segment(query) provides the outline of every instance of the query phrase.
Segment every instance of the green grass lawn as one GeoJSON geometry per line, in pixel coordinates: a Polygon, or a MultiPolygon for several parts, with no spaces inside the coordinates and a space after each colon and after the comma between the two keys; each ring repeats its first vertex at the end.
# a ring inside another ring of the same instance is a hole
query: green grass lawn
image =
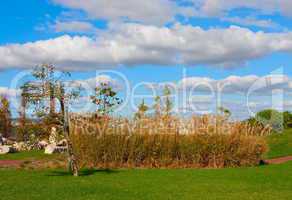
{"type": "Polygon", "coordinates": [[[153,199],[157,200],[172,199],[178,200],[199,199],[239,199],[243,200],[254,199],[272,200],[277,199],[292,199],[292,162],[286,164],[257,167],[253,168],[223,169],[216,170],[210,169],[189,169],[171,170],[167,169],[147,170],[125,170],[103,171],[83,171],[83,176],[79,177],[73,177],[62,171],[32,171],[10,170],[0,170],[0,190],[1,198],[8,200],[48,200],[78,200],[82,199],[91,200],[109,200],[113,199],[122,200],[144,200],[153,199]]]}
{"type": "Polygon", "coordinates": [[[35,160],[46,159],[55,158],[59,156],[55,154],[53,155],[48,155],[44,154],[44,151],[40,151],[34,150],[35,151],[30,151],[14,153],[7,154],[3,155],[0,155],[0,160],[35,160]]]}
{"type": "MultiPolygon", "coordinates": [[[[234,199],[247,200],[254,199],[258,200],[287,199],[292,199],[292,162],[285,163],[287,164],[263,166],[251,168],[223,169],[158,169],[144,170],[140,169],[132,170],[113,170],[103,171],[83,170],[80,177],[73,177],[63,170],[28,170],[0,169],[0,199],[11,200],[52,200],[77,200],[82,199],[91,200],[109,200],[113,199],[130,200],[141,200],[152,199],[156,200],[173,199],[177,200],[200,199],[234,199]]],[[[269,158],[292,155],[292,130],[286,130],[283,134],[275,135],[268,137],[268,142],[270,147],[270,151],[267,156],[269,158]]],[[[3,160],[13,159],[20,160],[53,158],[50,156],[44,155],[42,151],[32,151],[5,155],[0,157],[3,160]]]]}
{"type": "Polygon", "coordinates": [[[269,145],[269,149],[270,149],[267,155],[267,158],[274,158],[284,156],[292,156],[292,129],[288,129],[290,130],[286,130],[282,133],[278,134],[273,134],[273,135],[268,137],[267,140],[269,145]]]}

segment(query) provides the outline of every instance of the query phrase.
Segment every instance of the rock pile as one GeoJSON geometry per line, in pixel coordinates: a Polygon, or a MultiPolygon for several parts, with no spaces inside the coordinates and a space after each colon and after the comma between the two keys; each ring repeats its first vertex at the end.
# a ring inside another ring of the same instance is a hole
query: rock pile
{"type": "Polygon", "coordinates": [[[58,138],[58,134],[56,128],[53,127],[48,141],[44,140],[39,141],[33,134],[28,141],[23,141],[19,142],[11,140],[9,140],[5,138],[0,134],[0,154],[5,154],[15,152],[27,151],[34,150],[45,150],[45,154],[49,154],[66,152],[67,150],[67,142],[65,139],[59,140],[62,138],[58,138]]]}
{"type": "Polygon", "coordinates": [[[1,135],[3,134],[0,134],[0,155],[6,154],[14,151],[14,150],[10,145],[6,145],[7,141],[8,140],[1,135]]]}

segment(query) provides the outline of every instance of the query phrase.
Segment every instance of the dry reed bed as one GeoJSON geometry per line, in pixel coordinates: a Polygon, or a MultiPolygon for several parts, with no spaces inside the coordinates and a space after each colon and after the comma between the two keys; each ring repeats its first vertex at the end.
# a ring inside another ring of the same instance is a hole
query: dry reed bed
{"type": "Polygon", "coordinates": [[[270,134],[270,128],[241,122],[228,122],[224,117],[218,116],[211,116],[193,117],[190,119],[181,119],[173,117],[152,117],[130,121],[126,119],[95,118],[80,116],[75,116],[70,119],[71,134],[72,140],[80,166],[85,167],[119,168],[130,167],[161,168],[179,168],[198,167],[219,168],[228,167],[251,166],[258,165],[263,155],[267,150],[266,144],[263,136],[270,134]]]}

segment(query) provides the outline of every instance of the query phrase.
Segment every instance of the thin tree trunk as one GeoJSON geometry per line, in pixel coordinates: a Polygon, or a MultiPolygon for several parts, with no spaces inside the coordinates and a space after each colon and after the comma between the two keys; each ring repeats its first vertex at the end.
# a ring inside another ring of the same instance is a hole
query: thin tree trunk
{"type": "Polygon", "coordinates": [[[2,131],[4,131],[3,135],[5,138],[9,138],[10,134],[10,126],[9,117],[7,113],[5,113],[4,122],[4,130],[2,131]]]}
{"type": "Polygon", "coordinates": [[[54,91],[55,89],[52,83],[49,83],[49,88],[50,104],[50,114],[52,117],[55,113],[55,91],[54,91]]]}
{"type": "Polygon", "coordinates": [[[68,115],[68,110],[65,105],[65,100],[62,96],[61,99],[60,103],[62,114],[63,119],[63,124],[64,134],[67,141],[68,160],[69,164],[69,169],[74,176],[78,176],[79,175],[78,170],[79,170],[75,155],[74,154],[72,142],[71,142],[69,134],[70,134],[69,120],[68,115]]]}
{"type": "Polygon", "coordinates": [[[21,127],[23,127],[25,126],[26,118],[26,103],[27,105],[26,99],[23,95],[21,98],[21,102],[20,115],[21,125],[20,123],[21,127]]]}

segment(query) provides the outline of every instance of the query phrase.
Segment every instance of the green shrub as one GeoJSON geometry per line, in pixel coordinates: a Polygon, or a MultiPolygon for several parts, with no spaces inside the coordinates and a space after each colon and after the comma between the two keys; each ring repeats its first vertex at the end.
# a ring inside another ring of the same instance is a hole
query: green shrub
{"type": "Polygon", "coordinates": [[[289,111],[285,111],[283,114],[284,120],[284,128],[289,129],[287,128],[292,128],[292,113],[288,112],[289,111]]]}
{"type": "Polygon", "coordinates": [[[256,116],[256,120],[260,122],[265,125],[270,125],[275,131],[279,131],[283,130],[284,122],[283,113],[280,112],[275,110],[269,109],[268,110],[264,110],[257,113],[256,116]]]}
{"type": "Polygon", "coordinates": [[[292,128],[292,113],[288,111],[282,112],[276,111],[278,110],[266,109],[268,110],[263,110],[257,113],[255,117],[256,118],[252,118],[248,119],[248,122],[252,124],[260,123],[265,126],[267,125],[272,127],[271,128],[275,131],[277,131],[279,132],[283,130],[283,128],[285,129],[292,128]]]}

